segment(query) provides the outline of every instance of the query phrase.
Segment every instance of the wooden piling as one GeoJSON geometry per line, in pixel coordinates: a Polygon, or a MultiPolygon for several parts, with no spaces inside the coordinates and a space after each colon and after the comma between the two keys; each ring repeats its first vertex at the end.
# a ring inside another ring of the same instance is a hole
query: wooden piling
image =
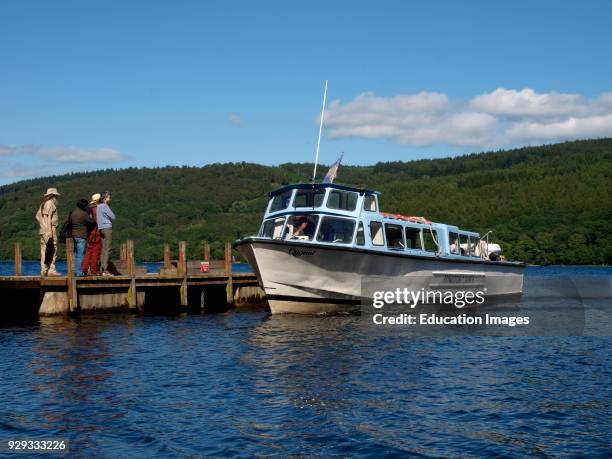
{"type": "Polygon", "coordinates": [[[167,244],[164,244],[163,258],[163,267],[167,269],[171,268],[171,264],[170,257],[171,257],[169,244],[165,243],[167,244]]]}
{"type": "Polygon", "coordinates": [[[182,278],[180,290],[180,296],[181,306],[188,306],[187,278],[187,269],[186,246],[186,241],[179,241],[179,256],[178,269],[180,277],[182,278]]]}
{"type": "Polygon", "coordinates": [[[22,256],[21,245],[18,241],[14,245],[14,272],[15,276],[21,276],[22,274],[22,256]]]}
{"type": "Polygon", "coordinates": [[[210,262],[210,245],[207,240],[204,243],[204,261],[206,262],[210,262]]]}
{"type": "Polygon", "coordinates": [[[66,239],[67,274],[67,291],[68,311],[73,312],[77,309],[78,303],[78,297],[75,274],[74,253],[74,240],[70,237],[66,239]]]}
{"type": "Polygon", "coordinates": [[[230,242],[226,242],[225,245],[225,273],[227,277],[226,294],[226,298],[227,304],[233,304],[233,291],[232,268],[232,246],[230,242]]]}
{"type": "Polygon", "coordinates": [[[128,274],[130,278],[130,285],[127,297],[129,310],[137,309],[137,294],[136,289],[135,270],[134,247],[134,242],[129,239],[125,245],[126,250],[127,266],[128,274]]]}
{"type": "Polygon", "coordinates": [[[128,259],[127,250],[127,244],[125,243],[121,243],[120,246],[120,259],[121,261],[125,261],[128,259]]]}

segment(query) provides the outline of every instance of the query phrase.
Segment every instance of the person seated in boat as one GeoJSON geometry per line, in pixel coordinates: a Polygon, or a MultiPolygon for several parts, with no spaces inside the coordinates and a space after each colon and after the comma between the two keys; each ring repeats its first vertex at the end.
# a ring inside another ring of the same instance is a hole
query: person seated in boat
{"type": "Polygon", "coordinates": [[[291,237],[298,239],[306,238],[310,241],[314,236],[314,224],[307,217],[303,216],[298,219],[296,227],[291,237]]]}

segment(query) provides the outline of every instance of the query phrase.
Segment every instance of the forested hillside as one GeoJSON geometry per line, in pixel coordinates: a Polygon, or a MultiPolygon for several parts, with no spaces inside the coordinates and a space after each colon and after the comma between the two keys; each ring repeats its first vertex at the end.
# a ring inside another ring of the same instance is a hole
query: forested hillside
{"type": "MultiPolygon", "coordinates": [[[[367,187],[380,191],[382,210],[426,217],[484,233],[492,228],[494,240],[500,242],[508,257],[531,263],[550,264],[612,264],[612,139],[602,139],[467,155],[453,158],[404,162],[378,163],[372,166],[341,166],[337,183],[367,187]]],[[[257,232],[270,190],[285,184],[306,181],[312,170],[312,164],[286,164],[274,167],[245,163],[228,163],[197,167],[175,167],[107,170],[24,181],[0,187],[0,259],[12,258],[14,241],[20,241],[24,247],[24,258],[38,258],[37,224],[33,216],[47,187],[56,186],[62,194],[59,217],[63,221],[78,199],[105,190],[113,191],[113,209],[117,216],[114,237],[114,252],[121,240],[134,239],[138,259],[160,260],[164,241],[176,245],[179,240],[187,240],[190,252],[201,252],[202,240],[211,240],[215,254],[220,257],[223,242],[257,232]]],[[[322,176],[328,168],[319,167],[322,176]]]]}

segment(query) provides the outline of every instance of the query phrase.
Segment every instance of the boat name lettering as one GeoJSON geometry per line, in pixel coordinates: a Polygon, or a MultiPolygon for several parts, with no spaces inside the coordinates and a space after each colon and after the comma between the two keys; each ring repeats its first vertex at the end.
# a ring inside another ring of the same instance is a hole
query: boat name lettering
{"type": "Polygon", "coordinates": [[[303,250],[291,248],[288,253],[293,256],[298,257],[308,255],[314,255],[315,251],[313,250],[303,250]]]}

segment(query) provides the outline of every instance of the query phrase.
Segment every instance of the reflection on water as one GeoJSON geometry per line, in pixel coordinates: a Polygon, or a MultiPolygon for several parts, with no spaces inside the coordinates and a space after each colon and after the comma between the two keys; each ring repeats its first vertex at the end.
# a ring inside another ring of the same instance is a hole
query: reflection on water
{"type": "Polygon", "coordinates": [[[421,454],[428,456],[555,455],[559,454],[601,456],[608,453],[610,429],[610,342],[608,338],[562,337],[534,338],[467,337],[407,338],[369,334],[358,316],[330,317],[268,316],[265,311],[254,309],[215,315],[169,317],[93,316],[72,320],[46,318],[28,326],[4,328],[0,331],[2,424],[0,437],[57,435],[71,440],[71,452],[106,456],[143,455],[152,457],[191,456],[313,455],[317,456],[421,454]]]}
{"type": "Polygon", "coordinates": [[[368,456],[484,457],[565,456],[609,457],[610,420],[611,343],[609,337],[515,337],[457,336],[413,337],[372,332],[359,316],[327,317],[269,316],[263,309],[244,309],[221,314],[164,316],[99,315],[70,319],[43,318],[33,323],[0,327],[0,439],[55,436],[70,439],[71,455],[105,457],[316,456],[368,456]]]}

